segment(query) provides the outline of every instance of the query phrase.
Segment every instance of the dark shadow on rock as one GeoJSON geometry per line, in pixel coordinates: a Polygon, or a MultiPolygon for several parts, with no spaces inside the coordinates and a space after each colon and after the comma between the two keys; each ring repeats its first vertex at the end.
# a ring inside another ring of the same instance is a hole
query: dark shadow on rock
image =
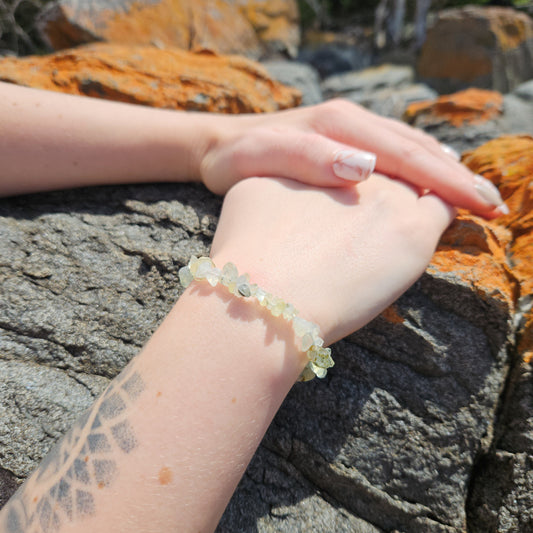
{"type": "MultiPolygon", "coordinates": [[[[336,365],[325,379],[294,386],[276,417],[224,515],[218,531],[352,531],[375,533],[385,530],[459,532],[465,525],[464,506],[474,459],[492,432],[491,425],[507,367],[506,346],[511,329],[508,310],[474,295],[470,288],[426,274],[396,305],[400,319],[391,321],[382,316],[334,347],[336,365]]],[[[22,372],[51,372],[63,377],[66,390],[74,377],[79,389],[79,402],[72,407],[74,417],[140,348],[180,294],[176,271],[193,255],[207,255],[222,200],[196,185],[168,184],[84,189],[0,200],[1,247],[0,252],[0,363],[25,366],[22,372]]],[[[9,459],[17,442],[0,443],[0,466],[22,477],[35,467],[39,456],[55,440],[48,435],[44,442],[26,442],[15,460],[9,459]]],[[[24,424],[42,426],[42,416],[50,433],[64,431],[64,412],[54,413],[49,397],[32,397],[27,400],[41,406],[41,414],[28,416],[24,424]]],[[[5,400],[13,425],[18,412],[5,400]]],[[[14,392],[6,389],[4,399],[14,392]]]]}

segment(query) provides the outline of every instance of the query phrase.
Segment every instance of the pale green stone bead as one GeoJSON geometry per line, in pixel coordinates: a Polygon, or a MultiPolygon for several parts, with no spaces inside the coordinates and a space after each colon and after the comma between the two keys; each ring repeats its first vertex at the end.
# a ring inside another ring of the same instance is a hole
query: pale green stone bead
{"type": "Polygon", "coordinates": [[[213,262],[209,258],[201,257],[197,263],[196,272],[193,274],[195,279],[200,280],[205,279],[207,275],[214,267],[213,262]]]}
{"type": "Polygon", "coordinates": [[[311,362],[310,368],[311,366],[311,369],[318,378],[324,378],[327,374],[327,370],[312,363],[311,362]]]}
{"type": "Polygon", "coordinates": [[[253,297],[255,297],[257,293],[258,288],[257,284],[251,284],[249,285],[250,289],[250,295],[253,297]]]}
{"type": "Polygon", "coordinates": [[[237,286],[237,292],[243,297],[247,298],[251,296],[251,293],[250,286],[247,282],[243,282],[239,283],[238,281],[237,286]]]}
{"type": "Polygon", "coordinates": [[[287,304],[284,310],[283,311],[283,317],[287,320],[292,320],[297,316],[298,312],[294,307],[292,304],[287,304]]]}
{"type": "Polygon", "coordinates": [[[281,315],[286,306],[286,304],[282,299],[278,297],[274,297],[270,310],[273,316],[277,317],[281,315]]]}
{"type": "Polygon", "coordinates": [[[313,334],[313,331],[319,329],[314,324],[300,317],[296,316],[293,320],[293,326],[295,332],[298,337],[303,337],[307,333],[313,334]]]}
{"type": "Polygon", "coordinates": [[[312,363],[323,368],[329,368],[334,366],[334,362],[331,356],[331,350],[328,348],[324,348],[313,346],[308,350],[307,355],[312,363]]]}
{"type": "Polygon", "coordinates": [[[264,303],[267,292],[262,289],[258,287],[256,291],[255,297],[262,306],[266,305],[264,303]]]}
{"type": "Polygon", "coordinates": [[[216,286],[220,280],[222,273],[220,269],[216,268],[212,268],[206,275],[206,279],[212,287],[216,286]]]}
{"type": "Polygon", "coordinates": [[[223,284],[227,286],[230,283],[235,283],[238,277],[238,271],[236,266],[233,263],[229,262],[224,265],[222,272],[222,276],[221,280],[223,284]]]}
{"type": "Polygon", "coordinates": [[[194,279],[193,275],[192,275],[188,266],[185,266],[180,269],[178,273],[181,285],[185,288],[189,286],[192,282],[194,279]]]}
{"type": "Polygon", "coordinates": [[[311,334],[307,333],[302,337],[301,342],[301,347],[302,351],[307,352],[314,344],[313,338],[311,334]]]}
{"type": "Polygon", "coordinates": [[[313,380],[316,376],[310,366],[310,362],[303,370],[299,377],[298,381],[305,382],[313,380]]]}
{"type": "Polygon", "coordinates": [[[196,273],[196,270],[198,266],[198,259],[196,256],[192,256],[189,261],[188,267],[190,271],[193,276],[194,277],[196,273]]]}
{"type": "Polygon", "coordinates": [[[267,307],[270,311],[272,304],[273,306],[273,300],[274,296],[271,294],[267,292],[264,297],[262,302],[261,303],[262,306],[267,307]]]}

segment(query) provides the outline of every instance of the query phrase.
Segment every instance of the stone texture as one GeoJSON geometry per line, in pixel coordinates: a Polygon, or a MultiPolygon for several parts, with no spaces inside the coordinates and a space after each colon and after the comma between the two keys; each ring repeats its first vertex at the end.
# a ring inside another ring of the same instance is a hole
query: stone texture
{"type": "Polygon", "coordinates": [[[372,67],[358,71],[352,71],[328,77],[321,83],[325,99],[341,97],[363,106],[380,115],[400,119],[409,105],[414,102],[430,100],[437,97],[437,93],[426,85],[414,83],[414,71],[412,67],[386,64],[376,67],[372,67]]]}
{"type": "Polygon", "coordinates": [[[533,19],[526,14],[509,8],[468,6],[463,8],[445,10],[440,13],[435,23],[429,30],[418,61],[417,70],[420,78],[442,93],[457,91],[472,86],[506,92],[511,90],[521,82],[533,78],[533,19]]]}
{"type": "Polygon", "coordinates": [[[512,239],[507,248],[507,252],[516,286],[517,313],[514,320],[517,325],[515,356],[513,368],[508,379],[493,445],[489,453],[483,454],[475,470],[467,510],[469,514],[473,533],[496,532],[533,531],[533,374],[532,369],[533,347],[533,185],[533,136],[510,136],[495,140],[474,151],[464,155],[464,162],[473,170],[481,173],[498,185],[503,197],[512,209],[512,213],[499,219],[499,224],[512,234],[512,239]]]}
{"type": "Polygon", "coordinates": [[[403,118],[408,123],[429,132],[443,142],[453,147],[460,152],[470,149],[500,136],[505,133],[511,134],[524,133],[533,134],[533,100],[528,100],[529,83],[521,84],[513,93],[502,96],[499,92],[473,88],[437,98],[429,101],[413,103],[406,108],[403,118]]]}
{"type": "Polygon", "coordinates": [[[309,30],[305,32],[302,43],[299,50],[298,59],[313,66],[323,79],[340,73],[367,68],[372,64],[373,54],[371,40],[362,28],[352,27],[349,32],[338,33],[327,31],[309,30]]]}
{"type": "Polygon", "coordinates": [[[262,63],[271,77],[287,86],[293,87],[299,90],[302,95],[302,105],[313,105],[323,102],[323,97],[319,77],[317,71],[311,66],[307,64],[294,61],[280,60],[269,60],[262,63]]]}
{"type": "Polygon", "coordinates": [[[355,94],[361,95],[384,89],[397,89],[404,88],[412,84],[414,79],[414,71],[411,67],[386,64],[376,67],[372,67],[359,71],[353,71],[329,77],[324,80],[322,84],[322,88],[325,98],[344,97],[349,97],[355,94]]]}
{"type": "MultiPolygon", "coordinates": [[[[325,380],[295,385],[275,419],[219,525],[219,532],[419,531],[457,533],[465,530],[508,531],[530,524],[532,441],[530,356],[513,357],[522,330],[515,327],[528,312],[520,291],[528,291],[530,277],[521,271],[522,235],[530,235],[530,169],[531,138],[516,136],[465,155],[465,162],[498,183],[514,214],[492,223],[463,213],[445,234],[429,268],[418,283],[371,324],[334,346],[336,365],[325,380]]],[[[44,194],[0,200],[0,374],[5,377],[0,385],[0,464],[1,496],[4,501],[76,415],[83,410],[143,344],[180,294],[176,273],[192,254],[207,255],[221,201],[196,184],[98,188],[44,194]]]]}
{"type": "Polygon", "coordinates": [[[52,48],[57,50],[95,41],[105,41],[123,44],[155,45],[161,48],[176,47],[188,50],[204,48],[227,54],[241,54],[256,58],[265,54],[283,52],[295,56],[299,42],[298,9],[296,0],[246,0],[238,2],[223,0],[198,0],[191,2],[184,0],[57,0],[45,10],[39,24],[41,32],[52,48]]]}
{"type": "Polygon", "coordinates": [[[468,89],[451,95],[442,96],[432,101],[424,101],[411,104],[406,111],[405,118],[408,123],[424,128],[431,124],[441,122],[447,122],[453,126],[460,127],[466,124],[482,123],[501,116],[503,109],[503,98],[500,92],[476,89],[468,89]]]}
{"type": "Polygon", "coordinates": [[[0,58],[0,80],[26,86],[131,103],[174,109],[220,112],[225,113],[266,112],[293,107],[299,104],[301,97],[299,91],[286,87],[271,79],[267,73],[259,64],[239,56],[219,56],[207,51],[195,53],[174,49],[162,50],[152,47],[95,44],[45,56],[32,56],[25,58],[0,58]]]}

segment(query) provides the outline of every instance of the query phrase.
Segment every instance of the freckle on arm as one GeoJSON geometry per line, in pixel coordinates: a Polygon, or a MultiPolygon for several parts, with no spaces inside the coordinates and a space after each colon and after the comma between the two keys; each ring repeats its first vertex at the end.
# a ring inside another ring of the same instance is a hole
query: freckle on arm
{"type": "Polygon", "coordinates": [[[172,481],[173,475],[172,471],[171,469],[167,467],[163,467],[159,472],[158,478],[161,485],[167,485],[172,481]]]}

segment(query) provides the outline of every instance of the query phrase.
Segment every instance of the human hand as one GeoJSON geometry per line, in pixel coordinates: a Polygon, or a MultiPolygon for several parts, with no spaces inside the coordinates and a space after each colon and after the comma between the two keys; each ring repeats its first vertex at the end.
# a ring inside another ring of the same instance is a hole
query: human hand
{"type": "Polygon", "coordinates": [[[201,159],[200,174],[205,186],[217,193],[224,193],[238,180],[252,176],[279,176],[322,187],[341,187],[349,185],[348,177],[356,181],[366,178],[373,170],[373,153],[377,156],[375,171],[401,179],[421,189],[431,190],[452,205],[469,209],[490,219],[507,211],[498,192],[490,182],[474,175],[431,136],[398,121],[378,116],[359,106],[343,100],[333,100],[323,104],[265,115],[221,116],[214,137],[201,159]],[[351,161],[355,164],[354,169],[347,165],[351,161]]]}
{"type": "Polygon", "coordinates": [[[221,267],[228,261],[235,263],[240,273],[249,272],[252,282],[297,307],[302,317],[319,325],[326,343],[330,344],[363,326],[402,294],[423,272],[430,260],[440,236],[455,215],[454,209],[434,194],[419,195],[417,190],[403,182],[374,174],[370,178],[356,186],[326,189],[306,186],[290,180],[253,178],[241,181],[230,190],[226,196],[211,251],[214,262],[221,267]]]}

